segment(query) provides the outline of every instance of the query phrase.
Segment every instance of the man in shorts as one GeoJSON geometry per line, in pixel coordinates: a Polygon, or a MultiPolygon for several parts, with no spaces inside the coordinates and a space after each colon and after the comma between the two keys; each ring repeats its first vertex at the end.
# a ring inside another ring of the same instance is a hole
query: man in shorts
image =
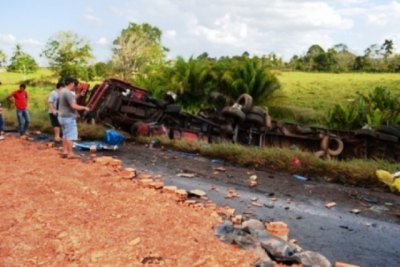
{"type": "Polygon", "coordinates": [[[50,121],[54,131],[54,141],[56,142],[60,142],[61,140],[61,127],[58,120],[58,100],[60,91],[64,84],[60,82],[58,82],[55,89],[51,92],[48,98],[48,109],[50,121]]]}
{"type": "Polygon", "coordinates": [[[81,111],[84,110],[89,111],[88,107],[76,104],[76,100],[74,95],[72,91],[79,82],[74,78],[70,77],[65,79],[65,87],[60,90],[59,99],[58,119],[60,124],[63,135],[63,157],[72,159],[77,157],[73,152],[73,141],[78,140],[77,117],[77,111],[81,111]]]}

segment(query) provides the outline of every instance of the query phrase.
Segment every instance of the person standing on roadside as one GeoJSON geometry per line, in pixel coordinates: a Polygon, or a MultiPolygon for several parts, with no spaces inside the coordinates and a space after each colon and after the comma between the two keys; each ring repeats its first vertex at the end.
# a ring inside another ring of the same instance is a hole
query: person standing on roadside
{"type": "Polygon", "coordinates": [[[73,141],[78,139],[78,133],[76,117],[77,117],[77,111],[81,111],[84,110],[89,111],[88,107],[76,104],[76,100],[74,95],[72,92],[78,82],[75,78],[70,77],[65,79],[65,87],[60,90],[59,97],[59,101],[58,118],[61,128],[63,135],[63,151],[62,156],[72,159],[77,157],[73,152],[73,141]]]}
{"type": "Polygon", "coordinates": [[[4,138],[4,122],[2,114],[3,111],[1,101],[0,103],[0,140],[3,140],[4,138]]]}
{"type": "Polygon", "coordinates": [[[26,90],[26,85],[24,84],[20,84],[19,89],[10,94],[7,98],[8,101],[12,101],[15,104],[17,117],[18,121],[18,131],[20,135],[21,136],[25,136],[27,131],[29,127],[30,119],[28,109],[28,94],[26,90]]]}
{"type": "Polygon", "coordinates": [[[48,109],[50,121],[54,131],[54,141],[56,142],[60,142],[61,140],[61,128],[60,124],[58,120],[58,104],[59,94],[61,89],[64,85],[63,83],[59,82],[58,82],[55,89],[51,92],[48,98],[48,109]]]}

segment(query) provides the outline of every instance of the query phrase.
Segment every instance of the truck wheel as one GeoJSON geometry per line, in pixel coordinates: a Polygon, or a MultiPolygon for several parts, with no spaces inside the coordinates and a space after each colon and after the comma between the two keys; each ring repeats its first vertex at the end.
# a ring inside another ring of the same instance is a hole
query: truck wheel
{"type": "Polygon", "coordinates": [[[321,147],[321,151],[326,151],[329,155],[333,156],[337,156],[341,154],[343,152],[344,146],[343,142],[340,138],[336,137],[331,137],[327,135],[322,138],[320,146],[321,147]]]}
{"type": "Polygon", "coordinates": [[[400,130],[396,129],[396,128],[391,126],[381,125],[378,130],[378,132],[380,132],[391,135],[398,137],[400,137],[400,130]]]}
{"type": "Polygon", "coordinates": [[[241,94],[235,102],[242,106],[242,110],[245,111],[249,111],[251,109],[253,101],[253,98],[248,94],[241,94]]]}
{"type": "Polygon", "coordinates": [[[364,138],[362,137],[376,138],[377,134],[373,131],[368,129],[360,129],[355,131],[355,136],[357,137],[359,137],[364,138]]]}
{"type": "Polygon", "coordinates": [[[165,113],[172,114],[179,114],[180,110],[180,107],[178,105],[174,104],[171,104],[167,105],[164,111],[165,113]]]}
{"type": "Polygon", "coordinates": [[[343,151],[344,149],[344,145],[343,141],[340,138],[336,137],[332,137],[334,138],[329,138],[328,150],[328,154],[332,156],[336,156],[340,155],[343,151]]]}
{"type": "Polygon", "coordinates": [[[254,124],[255,126],[259,127],[264,126],[264,116],[259,115],[261,114],[252,113],[248,113],[246,116],[245,122],[246,121],[247,121],[254,124]]]}
{"type": "Polygon", "coordinates": [[[243,121],[245,118],[245,113],[242,111],[240,109],[228,106],[229,107],[225,107],[222,111],[222,114],[223,116],[239,120],[239,121],[243,121]]]}

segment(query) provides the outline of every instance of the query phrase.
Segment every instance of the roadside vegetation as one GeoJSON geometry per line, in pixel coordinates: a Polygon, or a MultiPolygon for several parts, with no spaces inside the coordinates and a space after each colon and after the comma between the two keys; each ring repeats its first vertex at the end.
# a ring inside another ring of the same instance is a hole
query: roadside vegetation
{"type": "MultiPolygon", "coordinates": [[[[90,43],[82,37],[72,32],[60,31],[49,38],[41,55],[48,61],[48,68],[40,68],[33,57],[24,52],[22,45],[16,45],[14,53],[8,57],[0,48],[0,100],[5,108],[4,115],[7,125],[16,125],[15,111],[8,108],[4,98],[22,82],[27,84],[30,97],[29,104],[32,120],[31,126],[36,130],[47,132],[51,130],[47,113],[47,97],[57,81],[69,76],[73,76],[92,85],[99,81],[111,77],[124,79],[150,91],[156,98],[168,91],[174,91],[178,96],[178,103],[184,110],[194,112],[204,108],[220,108],[233,103],[239,95],[246,93],[252,95],[254,104],[267,108],[273,119],[288,122],[294,122],[315,126],[351,130],[368,125],[373,128],[383,124],[400,125],[400,81],[397,76],[400,71],[400,55],[394,52],[394,44],[392,40],[385,40],[381,45],[373,44],[367,47],[362,55],[356,55],[344,44],[337,44],[327,50],[315,43],[302,55],[295,55],[287,62],[273,53],[254,56],[244,51],[241,55],[213,58],[206,53],[188,58],[178,57],[173,59],[167,58],[168,49],[161,42],[162,33],[160,29],[147,23],[142,24],[130,23],[120,33],[113,43],[111,60],[107,62],[96,62],[90,43]],[[210,96],[214,96],[214,102],[210,101],[210,96]]],[[[180,149],[191,151],[199,151],[206,155],[223,158],[239,164],[250,165],[269,166],[275,169],[294,171],[289,163],[293,156],[299,157],[303,166],[296,171],[304,174],[313,173],[336,177],[349,177],[355,184],[374,181],[374,171],[378,168],[389,170],[396,170],[393,164],[376,161],[322,161],[310,154],[297,151],[286,151],[274,148],[258,149],[226,144],[206,145],[178,141],[161,140],[166,145],[172,145],[180,149]]],[[[105,127],[86,124],[80,124],[81,137],[85,139],[101,139],[105,127]]]]}
{"type": "Polygon", "coordinates": [[[336,160],[323,160],[314,156],[312,153],[273,147],[258,148],[229,143],[210,144],[202,142],[198,142],[179,140],[172,140],[162,137],[139,137],[135,139],[137,142],[146,144],[157,143],[161,146],[170,147],[187,152],[195,153],[215,159],[220,159],[230,163],[256,168],[263,169],[263,168],[295,174],[302,175],[308,178],[323,180],[327,182],[331,182],[361,186],[377,186],[379,183],[374,172],[378,169],[383,169],[393,173],[398,168],[398,164],[377,160],[365,160],[355,159],[342,161],[336,160]],[[294,158],[299,160],[300,164],[293,164],[294,158]]]}

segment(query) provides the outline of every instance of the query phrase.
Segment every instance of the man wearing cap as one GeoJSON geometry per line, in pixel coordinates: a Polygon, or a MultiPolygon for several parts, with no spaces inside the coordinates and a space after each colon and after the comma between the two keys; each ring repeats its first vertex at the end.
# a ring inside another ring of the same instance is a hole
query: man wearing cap
{"type": "Polygon", "coordinates": [[[63,134],[63,151],[62,156],[68,158],[72,159],[77,157],[73,152],[73,141],[78,139],[78,132],[76,119],[77,115],[77,111],[85,110],[89,111],[88,107],[76,104],[76,100],[74,95],[72,91],[79,82],[75,79],[71,77],[65,79],[65,87],[60,90],[59,97],[59,101],[58,118],[63,134]]]}

